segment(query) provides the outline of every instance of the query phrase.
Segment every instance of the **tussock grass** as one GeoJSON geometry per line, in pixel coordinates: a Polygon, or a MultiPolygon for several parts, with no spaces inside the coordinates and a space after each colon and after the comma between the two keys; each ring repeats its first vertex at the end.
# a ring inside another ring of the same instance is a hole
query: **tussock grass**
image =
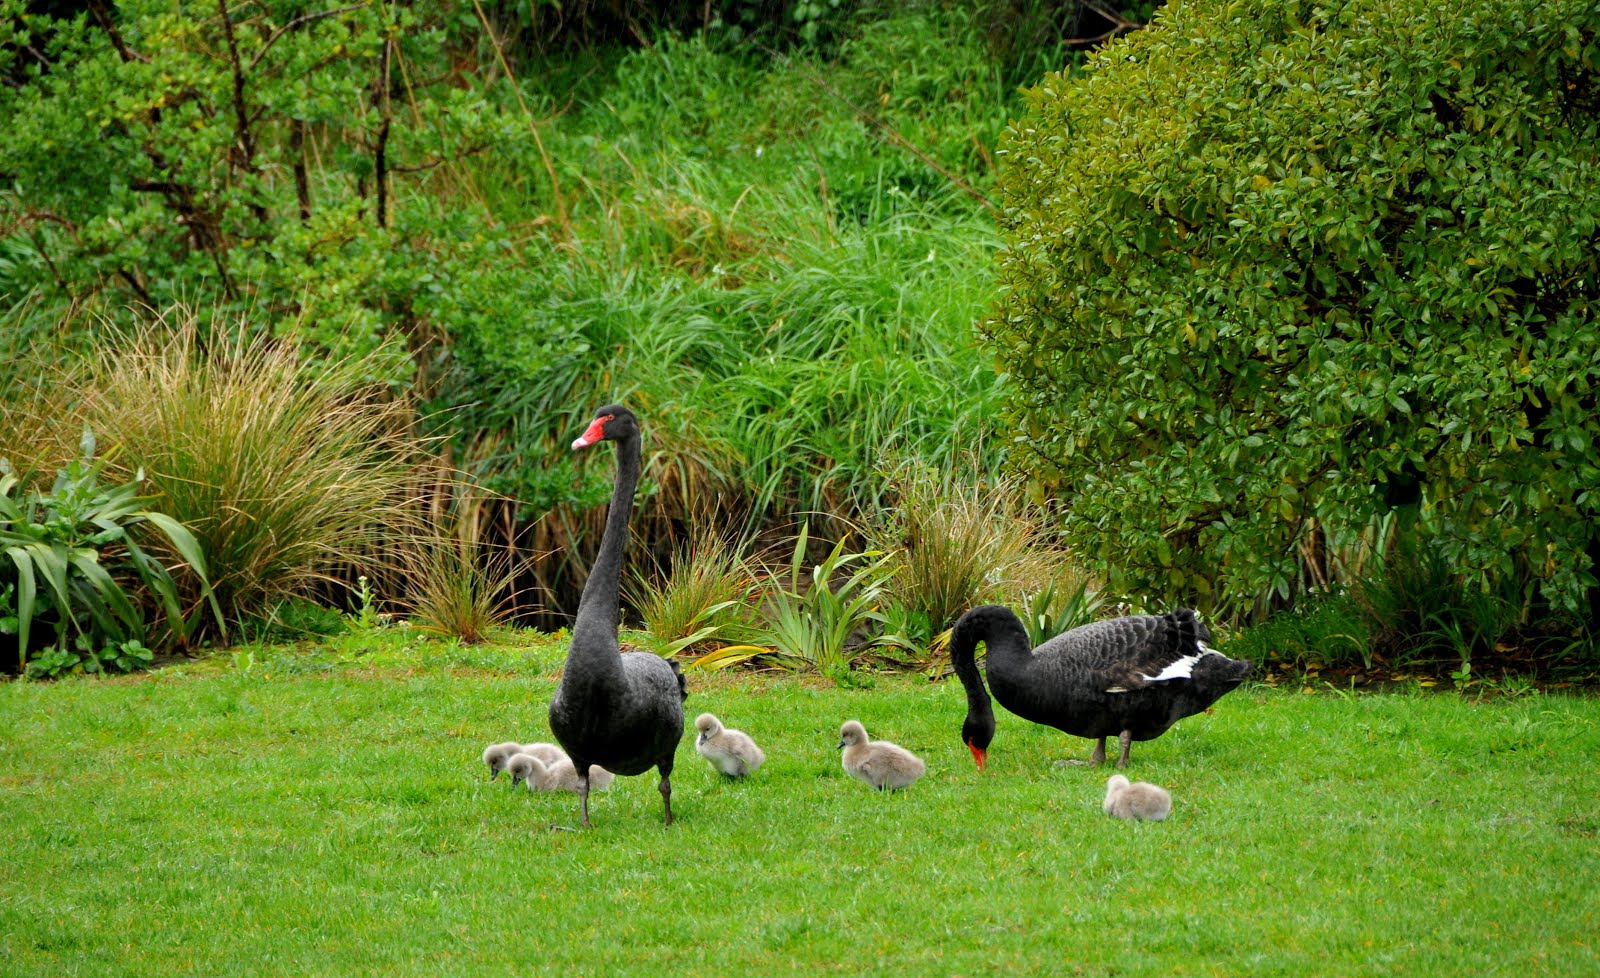
{"type": "Polygon", "coordinates": [[[755,675],[693,675],[690,708],[711,711],[759,739],[770,759],[756,777],[731,784],[680,745],[671,830],[659,825],[659,799],[650,778],[624,778],[594,802],[592,831],[552,831],[577,824],[575,797],[517,792],[487,781],[477,753],[492,739],[545,737],[544,711],[564,649],[560,644],[398,647],[363,640],[306,651],[265,649],[131,680],[0,685],[0,784],[7,815],[7,888],[0,902],[0,955],[9,976],[196,974],[808,973],[931,975],[1008,973],[1330,975],[1410,974],[1579,975],[1596,970],[1600,871],[1592,759],[1600,749],[1600,701],[1552,696],[1475,704],[1450,696],[1303,696],[1246,688],[1135,752],[1130,775],[1167,786],[1176,802],[1168,822],[1133,826],[1100,814],[1106,772],[1052,765],[1089,745],[1002,714],[989,770],[980,776],[956,738],[964,701],[957,684],[885,678],[871,694],[755,675]],[[835,748],[839,722],[852,717],[928,759],[929,774],[907,792],[879,795],[843,775],[835,748]]]}
{"type": "Polygon", "coordinates": [[[756,580],[737,545],[710,528],[703,526],[673,552],[669,565],[650,577],[635,568],[631,589],[633,605],[658,651],[667,656],[703,643],[741,638],[748,630],[749,602],[754,592],[756,580]]]}
{"type": "Polygon", "coordinates": [[[520,572],[513,555],[506,550],[489,548],[474,540],[451,537],[436,539],[421,537],[408,540],[400,549],[404,583],[402,603],[412,624],[423,632],[473,645],[486,640],[493,629],[508,622],[515,597],[514,583],[520,572]]]}
{"type": "Polygon", "coordinates": [[[196,316],[181,308],[99,349],[73,382],[80,402],[72,424],[88,423],[105,444],[116,446],[115,463],[129,472],[142,467],[166,512],[192,529],[212,570],[214,591],[229,619],[240,620],[307,591],[340,565],[370,565],[387,536],[418,530],[416,466],[425,442],[413,432],[414,411],[371,379],[380,368],[374,357],[330,361],[312,357],[294,344],[263,339],[233,339],[216,331],[202,335],[196,316]]]}
{"type": "Polygon", "coordinates": [[[1064,595],[1089,584],[1086,574],[1057,541],[1045,512],[1026,500],[1021,485],[1014,478],[984,478],[969,466],[943,472],[915,462],[901,464],[888,481],[894,501],[880,510],[866,534],[873,546],[891,555],[893,593],[901,606],[926,615],[935,634],[949,627],[966,609],[990,601],[1031,605],[1039,594],[1064,595]]]}

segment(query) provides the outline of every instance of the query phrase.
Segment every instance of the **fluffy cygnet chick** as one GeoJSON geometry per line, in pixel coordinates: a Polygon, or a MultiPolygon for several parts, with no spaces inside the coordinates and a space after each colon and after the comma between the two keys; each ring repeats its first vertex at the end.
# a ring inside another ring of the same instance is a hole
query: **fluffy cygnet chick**
{"type": "Polygon", "coordinates": [[[500,772],[507,769],[507,762],[515,755],[523,752],[522,745],[516,742],[502,742],[489,745],[483,752],[482,757],[483,761],[489,769],[491,781],[495,780],[500,772]]]}
{"type": "Polygon", "coordinates": [[[925,771],[925,763],[915,755],[898,745],[885,741],[870,741],[862,724],[853,719],[841,725],[839,746],[842,750],[842,766],[847,773],[880,790],[905,788],[915,782],[925,771]]]}
{"type": "Polygon", "coordinates": [[[695,725],[698,732],[696,751],[723,774],[732,777],[741,777],[756,771],[764,761],[764,753],[748,735],[738,730],[726,729],[714,714],[704,713],[697,717],[695,725]]]}
{"type": "Polygon", "coordinates": [[[1167,818],[1171,809],[1171,795],[1161,787],[1145,782],[1130,782],[1125,776],[1118,774],[1108,778],[1106,795],[1103,805],[1104,812],[1117,818],[1158,821],[1167,818]]]}
{"type": "MultiPolygon", "coordinates": [[[[548,791],[577,791],[579,786],[577,771],[570,759],[564,758],[549,765],[534,755],[520,753],[511,757],[506,766],[513,776],[513,784],[526,782],[529,790],[548,791]]],[[[589,785],[591,790],[605,791],[614,779],[614,774],[595,764],[590,771],[589,785]]]]}
{"type": "Polygon", "coordinates": [[[536,742],[521,745],[520,750],[514,753],[527,754],[536,757],[547,765],[553,764],[568,759],[568,755],[557,745],[544,742],[536,742]]]}

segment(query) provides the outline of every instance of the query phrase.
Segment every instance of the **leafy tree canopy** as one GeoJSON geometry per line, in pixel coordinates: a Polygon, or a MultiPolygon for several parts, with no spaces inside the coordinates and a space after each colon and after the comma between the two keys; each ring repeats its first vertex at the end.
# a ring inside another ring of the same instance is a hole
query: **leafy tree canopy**
{"type": "Polygon", "coordinates": [[[983,330],[1014,387],[1009,408],[1021,465],[1070,504],[1068,529],[1124,587],[1152,598],[1220,600],[1270,591],[1283,599],[1326,577],[1323,542],[1337,554],[1395,504],[1420,503],[1420,524],[1458,571],[1480,581],[1520,574],[1559,607],[1576,608],[1595,583],[1600,356],[1600,7],[1586,0],[1304,0],[1300,2],[1170,3],[1152,27],[1098,53],[1085,77],[1049,76],[1029,94],[1029,112],[1005,136],[1003,295],[983,330]]]}

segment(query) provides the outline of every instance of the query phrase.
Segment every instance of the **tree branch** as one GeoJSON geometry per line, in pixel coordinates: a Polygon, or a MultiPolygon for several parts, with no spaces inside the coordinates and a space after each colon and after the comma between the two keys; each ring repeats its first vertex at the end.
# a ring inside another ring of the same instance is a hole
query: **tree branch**
{"type": "Polygon", "coordinates": [[[305,14],[295,18],[273,31],[251,61],[248,70],[253,70],[269,50],[279,39],[290,31],[311,22],[329,17],[370,7],[370,2],[351,5],[330,10],[305,14]]]}
{"type": "Polygon", "coordinates": [[[97,22],[108,35],[124,63],[135,60],[147,64],[151,63],[149,58],[131,50],[121,36],[103,0],[93,0],[89,6],[97,22]]]}
{"type": "Polygon", "coordinates": [[[1076,46],[1092,46],[1124,32],[1142,29],[1145,24],[1127,19],[1119,13],[1093,0],[1082,0],[1082,5],[1112,25],[1111,29],[1094,37],[1064,39],[1063,43],[1076,46]]]}
{"type": "MultiPolygon", "coordinates": [[[[233,23],[228,10],[228,0],[218,0],[219,11],[228,50],[232,80],[232,102],[235,118],[235,139],[229,155],[238,168],[251,175],[259,173],[254,162],[256,147],[245,90],[246,83],[245,70],[239,51],[233,23]]],[[[254,199],[249,208],[259,224],[266,225],[268,218],[266,207],[254,199]]]]}

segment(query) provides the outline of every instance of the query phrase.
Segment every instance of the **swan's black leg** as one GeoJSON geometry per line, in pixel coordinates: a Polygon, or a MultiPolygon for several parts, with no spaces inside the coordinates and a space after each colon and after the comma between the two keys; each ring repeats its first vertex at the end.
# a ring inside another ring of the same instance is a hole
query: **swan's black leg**
{"type": "Polygon", "coordinates": [[[588,810],[588,801],[590,781],[588,765],[584,767],[579,776],[579,784],[578,793],[580,797],[581,809],[581,825],[586,828],[590,826],[588,810]]]}
{"type": "Polygon", "coordinates": [[[673,822],[670,801],[671,792],[670,777],[674,765],[675,755],[669,754],[656,765],[660,775],[660,780],[658,789],[662,796],[664,808],[664,825],[670,826],[673,822]]]}
{"type": "Polygon", "coordinates": [[[1123,730],[1119,736],[1120,746],[1120,756],[1116,766],[1120,769],[1127,767],[1129,760],[1129,755],[1132,737],[1130,730],[1123,730]]]}
{"type": "Polygon", "coordinates": [[[1089,762],[1093,766],[1097,767],[1105,763],[1106,753],[1106,737],[1100,737],[1097,741],[1089,762]]]}

